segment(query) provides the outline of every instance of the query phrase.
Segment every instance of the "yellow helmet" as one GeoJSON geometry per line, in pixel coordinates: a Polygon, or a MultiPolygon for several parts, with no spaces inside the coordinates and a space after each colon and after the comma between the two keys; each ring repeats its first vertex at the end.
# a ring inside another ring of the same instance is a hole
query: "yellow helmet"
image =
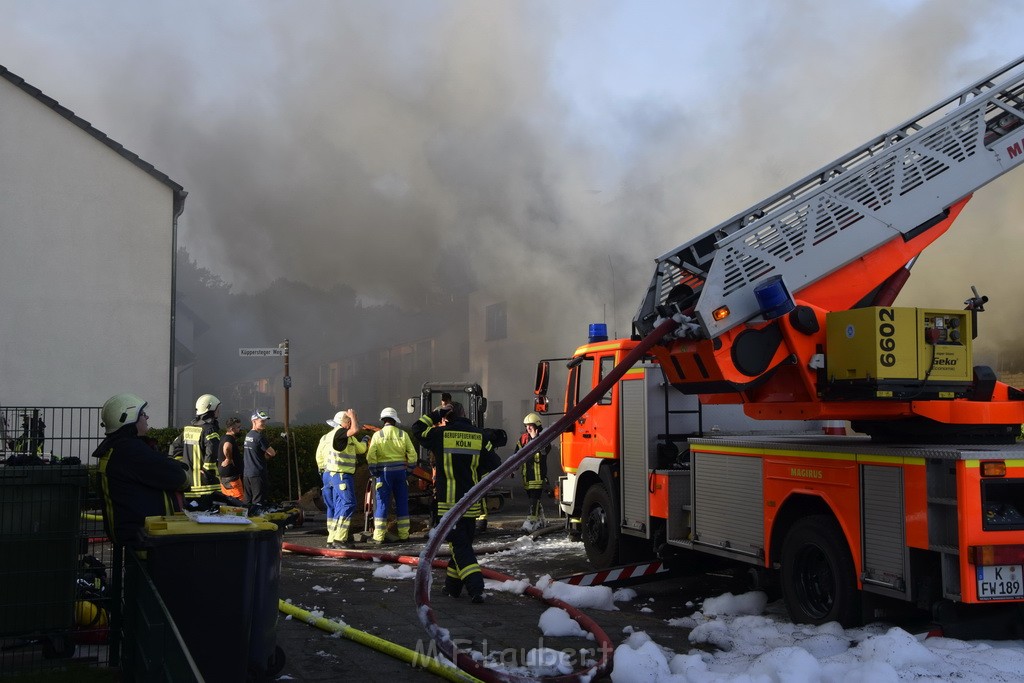
{"type": "Polygon", "coordinates": [[[542,421],[539,414],[535,412],[530,412],[524,417],[523,422],[524,425],[529,425],[531,424],[537,426],[539,429],[542,425],[542,421]]]}

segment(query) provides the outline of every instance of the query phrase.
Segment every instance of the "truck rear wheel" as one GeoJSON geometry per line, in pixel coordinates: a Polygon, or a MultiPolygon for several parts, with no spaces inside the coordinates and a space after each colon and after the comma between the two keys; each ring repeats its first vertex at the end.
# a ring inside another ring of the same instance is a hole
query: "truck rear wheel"
{"type": "Polygon", "coordinates": [[[853,561],[841,529],[832,517],[825,515],[814,515],[797,520],[783,541],[781,574],[782,592],[792,621],[799,623],[821,624],[836,621],[845,627],[856,625],[860,619],[860,594],[856,587],[853,561]]]}
{"type": "Polygon", "coordinates": [[[611,495],[603,484],[593,484],[584,496],[581,518],[581,535],[588,561],[597,569],[609,568],[618,562],[620,534],[615,518],[611,495]]]}

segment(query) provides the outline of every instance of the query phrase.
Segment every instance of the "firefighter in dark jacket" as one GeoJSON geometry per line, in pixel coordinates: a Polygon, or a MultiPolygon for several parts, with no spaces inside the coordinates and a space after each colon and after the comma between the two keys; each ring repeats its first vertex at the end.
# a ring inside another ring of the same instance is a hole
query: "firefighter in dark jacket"
{"type": "Polygon", "coordinates": [[[184,458],[191,471],[189,497],[196,497],[221,491],[218,464],[222,460],[220,427],[218,421],[220,402],[218,398],[211,394],[205,394],[196,399],[196,416],[191,425],[185,427],[183,434],[184,458]]]}
{"type": "MultiPolygon", "coordinates": [[[[521,468],[522,478],[530,504],[527,520],[523,525],[523,530],[532,532],[540,527],[544,518],[541,502],[542,493],[548,484],[547,465],[547,457],[551,449],[550,444],[539,450],[530,458],[524,462],[521,468]]],[[[521,435],[514,449],[514,453],[527,446],[531,440],[537,438],[542,430],[542,423],[540,415],[534,411],[524,417],[525,432],[521,435]]]]}
{"type": "Polygon", "coordinates": [[[104,524],[108,534],[115,543],[137,547],[146,516],[168,515],[181,509],[181,493],[188,484],[187,473],[182,464],[153,449],[143,438],[148,430],[148,417],[144,411],[147,403],[134,394],[117,394],[106,402],[101,411],[101,418],[106,436],[92,456],[99,461],[99,477],[104,499],[104,524]]]}
{"type": "MultiPolygon", "coordinates": [[[[410,430],[423,446],[435,453],[436,463],[435,495],[436,499],[435,520],[449,511],[488,472],[500,465],[500,459],[489,442],[484,438],[483,431],[475,426],[465,417],[464,408],[460,403],[454,403],[451,409],[436,425],[430,415],[424,415],[412,425],[410,430]]],[[[484,500],[476,500],[461,517],[446,538],[450,545],[451,556],[446,572],[444,592],[451,597],[459,597],[464,586],[474,603],[483,603],[484,580],[472,544],[477,519],[483,512],[484,500]]]]}

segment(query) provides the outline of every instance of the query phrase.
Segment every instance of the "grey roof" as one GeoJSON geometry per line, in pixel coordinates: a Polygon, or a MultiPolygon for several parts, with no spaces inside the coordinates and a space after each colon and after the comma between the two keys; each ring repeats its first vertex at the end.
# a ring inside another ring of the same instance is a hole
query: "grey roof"
{"type": "Polygon", "coordinates": [[[54,99],[46,95],[39,89],[26,82],[23,78],[11,72],[4,66],[0,64],[0,76],[74,124],[156,179],[170,187],[175,195],[175,216],[180,212],[187,194],[181,185],[171,180],[169,176],[159,170],[99,130],[54,99]]]}

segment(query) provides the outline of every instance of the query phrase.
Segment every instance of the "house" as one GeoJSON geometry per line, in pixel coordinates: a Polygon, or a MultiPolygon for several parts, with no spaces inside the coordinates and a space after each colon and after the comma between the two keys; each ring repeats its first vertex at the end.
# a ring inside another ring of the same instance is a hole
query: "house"
{"type": "Polygon", "coordinates": [[[21,78],[0,65],[0,236],[0,307],[5,319],[0,331],[0,406],[98,406],[115,393],[132,392],[148,400],[152,426],[166,426],[171,420],[175,374],[175,315],[174,282],[177,224],[187,193],[166,175],[21,78]]]}

